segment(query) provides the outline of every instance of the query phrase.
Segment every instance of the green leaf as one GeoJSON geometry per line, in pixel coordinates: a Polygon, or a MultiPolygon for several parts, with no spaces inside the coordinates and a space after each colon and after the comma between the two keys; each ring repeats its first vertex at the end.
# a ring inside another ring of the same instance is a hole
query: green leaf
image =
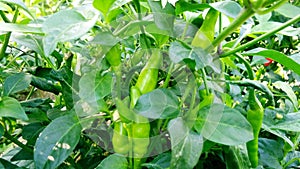
{"type": "Polygon", "coordinates": [[[176,10],[176,15],[178,15],[186,11],[192,11],[190,12],[201,10],[203,10],[210,7],[207,3],[202,3],[200,4],[196,3],[192,3],[184,1],[179,1],[176,3],[175,12],[176,10]]]}
{"type": "Polygon", "coordinates": [[[246,153],[246,148],[245,144],[242,148],[242,146],[230,146],[227,151],[227,149],[225,149],[225,158],[226,168],[231,169],[243,169],[250,168],[250,161],[248,160],[247,151],[246,153]]]}
{"type": "Polygon", "coordinates": [[[273,86],[279,89],[280,89],[286,93],[289,98],[292,102],[294,106],[294,108],[297,112],[298,108],[298,102],[297,97],[294,92],[293,90],[288,83],[280,81],[276,81],[278,82],[273,83],[273,86]]]}
{"type": "Polygon", "coordinates": [[[5,79],[3,87],[4,87],[3,91],[3,95],[6,96],[8,96],[12,94],[16,93],[25,89],[29,87],[30,85],[31,80],[31,76],[24,73],[20,73],[9,76],[5,79]]]}
{"type": "Polygon", "coordinates": [[[110,94],[112,91],[112,75],[108,73],[103,75],[98,71],[93,71],[83,75],[79,82],[79,89],[80,87],[79,94],[80,98],[84,101],[90,104],[95,105],[93,104],[98,104],[97,102],[102,99],[106,96],[110,94]]]}
{"type": "Polygon", "coordinates": [[[44,55],[43,45],[42,42],[42,38],[40,36],[36,36],[28,34],[13,34],[11,38],[11,39],[21,45],[28,47],[28,48],[33,50],[39,54],[42,55],[44,55]]]}
{"type": "Polygon", "coordinates": [[[40,26],[38,25],[32,25],[22,24],[6,23],[0,23],[0,31],[9,32],[13,32],[28,33],[39,34],[43,34],[43,32],[40,26]]]}
{"type": "Polygon", "coordinates": [[[294,113],[289,113],[286,115],[285,115],[283,119],[282,119],[278,122],[272,126],[268,126],[272,129],[277,129],[281,130],[288,131],[300,132],[300,113],[298,112],[294,113]]]}
{"type": "Polygon", "coordinates": [[[116,154],[113,154],[109,156],[102,161],[95,169],[127,169],[128,167],[128,162],[126,158],[126,157],[116,154]]]}
{"type": "Polygon", "coordinates": [[[264,166],[271,168],[281,169],[280,160],[281,159],[283,158],[282,144],[281,144],[277,141],[269,139],[264,138],[260,138],[259,141],[259,152],[260,156],[259,163],[264,166]]]}
{"type": "Polygon", "coordinates": [[[199,134],[192,131],[186,126],[182,118],[178,117],[180,118],[173,119],[169,122],[168,126],[168,130],[170,134],[171,139],[172,151],[172,157],[171,164],[170,168],[175,169],[190,169],[194,167],[197,163],[201,154],[203,146],[203,137],[199,134]]]}
{"type": "Polygon", "coordinates": [[[137,102],[135,108],[134,108],[137,113],[145,117],[151,118],[154,119],[161,119],[174,118],[178,116],[179,112],[179,101],[177,97],[171,90],[165,89],[161,88],[163,89],[156,89],[151,92],[145,94],[140,97],[137,102]]]}
{"type": "Polygon", "coordinates": [[[300,14],[300,8],[296,6],[291,4],[292,3],[286,3],[282,5],[279,8],[275,9],[275,11],[281,14],[286,17],[290,18],[294,18],[296,16],[300,14]]]}
{"type": "Polygon", "coordinates": [[[240,13],[242,8],[237,2],[231,1],[220,1],[222,2],[211,3],[210,6],[217,10],[225,15],[226,15],[232,18],[236,18],[239,14],[240,13]]]}
{"type": "Polygon", "coordinates": [[[103,46],[111,47],[116,45],[120,40],[109,32],[101,32],[97,34],[91,42],[92,43],[99,44],[103,46]]]}
{"type": "Polygon", "coordinates": [[[171,4],[167,3],[165,7],[163,8],[160,2],[157,2],[152,0],[148,0],[148,2],[150,6],[154,16],[154,21],[158,28],[172,32],[173,32],[174,23],[175,17],[175,9],[171,4]]]}
{"type": "Polygon", "coordinates": [[[252,128],[250,124],[247,120],[241,113],[236,110],[221,104],[212,104],[212,105],[205,107],[198,112],[198,118],[197,118],[194,126],[197,131],[201,133],[203,137],[214,142],[226,145],[237,145],[245,143],[253,139],[253,135],[252,128]],[[242,135],[244,137],[239,137],[242,135]]]}
{"type": "Polygon", "coordinates": [[[97,15],[95,13],[92,19],[86,19],[82,14],[77,11],[73,10],[64,10],[58,12],[47,18],[44,22],[42,26],[43,31],[46,35],[43,40],[43,45],[44,51],[46,56],[49,56],[54,50],[58,42],[63,42],[79,38],[89,31],[94,25],[97,19],[97,15]]]}
{"type": "Polygon", "coordinates": [[[149,169],[165,169],[169,168],[171,159],[171,153],[162,153],[164,154],[160,154],[156,157],[150,162],[142,164],[142,166],[147,167],[149,169]]]}
{"type": "Polygon", "coordinates": [[[26,12],[33,18],[35,18],[31,13],[24,3],[22,2],[24,1],[18,0],[0,0],[0,2],[4,2],[18,6],[20,8],[21,8],[26,12]]]}
{"type": "Polygon", "coordinates": [[[199,48],[192,48],[185,45],[177,41],[174,42],[172,42],[169,51],[169,53],[171,61],[175,63],[178,63],[187,59],[190,60],[194,61],[196,64],[196,69],[201,69],[212,64],[213,57],[203,50],[199,48]]]}
{"type": "Polygon", "coordinates": [[[28,118],[20,104],[16,99],[9,97],[3,96],[5,97],[0,98],[0,117],[12,117],[18,119],[24,120],[28,120],[28,118]]]}
{"type": "MultiPolygon", "coordinates": [[[[263,22],[253,27],[251,31],[251,34],[262,34],[268,32],[272,29],[276,27],[279,27],[283,25],[283,23],[271,21],[267,21],[269,22],[263,22]]],[[[289,26],[284,29],[276,33],[288,36],[296,36],[300,34],[300,28],[295,28],[291,26],[289,26]]]]}
{"type": "Polygon", "coordinates": [[[81,127],[80,123],[77,117],[73,114],[60,117],[51,122],[42,132],[36,142],[34,149],[34,157],[35,167],[38,169],[54,169],[60,165],[72,152],[76,146],[80,139],[81,127]]]}
{"type": "Polygon", "coordinates": [[[257,55],[262,56],[266,58],[270,58],[273,60],[278,62],[287,68],[293,71],[299,75],[300,75],[300,64],[291,58],[282,53],[271,49],[257,48],[243,53],[243,55],[257,55]]]}
{"type": "Polygon", "coordinates": [[[106,16],[108,12],[109,12],[111,7],[116,0],[94,0],[93,2],[93,6],[98,10],[103,13],[104,16],[106,16]]]}

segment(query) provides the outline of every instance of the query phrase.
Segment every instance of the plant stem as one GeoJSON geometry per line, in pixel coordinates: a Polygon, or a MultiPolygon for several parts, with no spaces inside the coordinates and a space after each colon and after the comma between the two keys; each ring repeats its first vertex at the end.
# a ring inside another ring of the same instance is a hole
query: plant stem
{"type": "Polygon", "coordinates": [[[0,11],[0,15],[2,18],[4,22],[9,23],[11,22],[6,16],[3,12],[4,11],[0,11]]]}
{"type": "MultiPolygon", "coordinates": [[[[254,11],[251,9],[245,8],[247,9],[243,9],[243,10],[240,14],[235,20],[235,21],[230,24],[226,29],[222,31],[212,43],[212,47],[216,47],[230,34],[234,31],[241,25],[249,18],[254,14],[254,11]]],[[[209,49],[206,51],[210,51],[212,49],[209,49]]],[[[207,48],[212,48],[210,47],[209,47],[207,48]]]]}
{"type": "Polygon", "coordinates": [[[167,76],[163,85],[163,88],[167,88],[168,87],[171,76],[172,71],[174,67],[174,63],[172,62],[170,66],[168,71],[167,76]]]}
{"type": "Polygon", "coordinates": [[[300,19],[300,15],[297,15],[297,16],[290,20],[286,22],[281,26],[272,30],[271,31],[264,34],[243,45],[240,46],[228,52],[224,53],[219,56],[220,58],[229,56],[239,51],[242,51],[249,47],[254,45],[258,42],[273,35],[278,32],[289,26],[294,23],[299,21],[300,19]]]}
{"type": "Polygon", "coordinates": [[[205,89],[208,95],[210,93],[207,81],[207,76],[204,68],[202,68],[201,71],[203,77],[203,81],[204,83],[205,89]]]}
{"type": "MultiPolygon", "coordinates": [[[[5,57],[5,53],[9,42],[10,38],[12,32],[8,32],[5,36],[4,43],[3,41],[2,47],[0,53],[0,61],[5,57]]],[[[17,6],[12,22],[13,23],[15,23],[17,19],[19,12],[19,10],[17,6]]],[[[3,18],[2,13],[1,16],[3,19],[6,18],[5,20],[8,21],[9,21],[4,14],[5,17],[3,18]]]]}
{"type": "Polygon", "coordinates": [[[34,151],[29,147],[27,146],[22,143],[17,139],[15,138],[7,132],[5,132],[3,136],[5,137],[9,140],[23,149],[28,152],[32,153],[34,151]]]}

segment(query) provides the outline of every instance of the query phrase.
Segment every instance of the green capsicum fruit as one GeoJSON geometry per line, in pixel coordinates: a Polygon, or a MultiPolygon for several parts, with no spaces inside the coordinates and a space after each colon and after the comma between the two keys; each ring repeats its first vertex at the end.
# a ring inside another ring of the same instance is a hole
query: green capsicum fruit
{"type": "Polygon", "coordinates": [[[255,168],[258,166],[259,157],[258,154],[258,141],[260,130],[262,126],[264,114],[264,112],[263,108],[261,104],[255,95],[254,89],[250,89],[249,95],[248,100],[249,98],[249,104],[250,108],[247,112],[247,119],[252,126],[254,139],[246,143],[247,147],[248,155],[252,167],[255,168]]]}

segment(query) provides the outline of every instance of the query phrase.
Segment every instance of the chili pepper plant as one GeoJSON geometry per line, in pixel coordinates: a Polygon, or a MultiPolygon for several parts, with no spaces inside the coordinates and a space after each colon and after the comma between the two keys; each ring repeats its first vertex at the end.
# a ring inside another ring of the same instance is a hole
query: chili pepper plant
{"type": "Polygon", "coordinates": [[[247,169],[254,168],[279,169],[298,168],[300,164],[300,153],[299,149],[300,131],[299,95],[300,67],[299,41],[300,35],[300,14],[299,1],[277,0],[229,0],[225,1],[183,0],[88,0],[84,1],[0,0],[0,168],[48,169],[63,168],[86,169],[208,169],[247,169]]]}

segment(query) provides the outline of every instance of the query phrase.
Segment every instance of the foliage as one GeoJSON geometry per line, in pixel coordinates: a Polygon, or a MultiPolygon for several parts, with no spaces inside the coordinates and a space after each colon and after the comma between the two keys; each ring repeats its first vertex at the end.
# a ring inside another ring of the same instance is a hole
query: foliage
{"type": "Polygon", "coordinates": [[[300,24],[299,1],[275,0],[204,1],[200,0],[114,0],[60,1],[0,0],[0,163],[0,168],[88,168],[138,169],[143,168],[155,169],[228,168],[236,169],[255,168],[291,168],[299,166],[300,117],[299,112],[300,82],[300,24]],[[263,113],[263,119],[259,119],[258,109],[263,113]]]}

